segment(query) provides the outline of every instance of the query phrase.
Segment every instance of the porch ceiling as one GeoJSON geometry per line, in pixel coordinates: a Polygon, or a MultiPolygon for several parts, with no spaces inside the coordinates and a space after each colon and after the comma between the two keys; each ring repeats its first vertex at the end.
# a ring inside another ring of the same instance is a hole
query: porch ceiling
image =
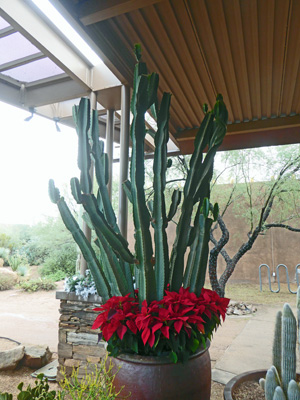
{"type": "Polygon", "coordinates": [[[103,60],[109,67],[113,66],[113,71],[121,82],[131,84],[133,67],[135,62],[132,50],[135,43],[142,43],[143,57],[147,63],[150,71],[157,71],[160,75],[160,95],[164,90],[172,93],[170,132],[182,153],[190,153],[193,149],[193,141],[196,131],[203,117],[202,104],[207,103],[212,106],[217,93],[222,93],[229,110],[229,121],[228,132],[223,145],[223,149],[233,149],[277,144],[300,143],[300,80],[299,73],[300,51],[300,4],[299,0],[89,0],[56,0],[55,2],[66,9],[101,50],[103,60]]]}

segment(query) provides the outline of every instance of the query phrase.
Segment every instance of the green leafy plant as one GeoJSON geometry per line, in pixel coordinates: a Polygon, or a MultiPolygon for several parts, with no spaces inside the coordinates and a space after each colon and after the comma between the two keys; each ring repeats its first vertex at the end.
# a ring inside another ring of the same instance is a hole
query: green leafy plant
{"type": "Polygon", "coordinates": [[[54,400],[56,397],[56,391],[49,391],[49,386],[47,378],[44,377],[44,374],[39,374],[36,381],[35,382],[35,386],[33,387],[32,388],[30,384],[24,391],[23,388],[24,384],[22,381],[18,386],[18,388],[20,392],[17,397],[18,400],[54,400]]]}
{"type": "Polygon", "coordinates": [[[27,264],[27,260],[26,257],[21,255],[17,252],[14,254],[9,256],[8,261],[9,264],[13,271],[17,271],[18,267],[22,265],[23,264],[27,264]]]}
{"type": "Polygon", "coordinates": [[[117,373],[113,371],[113,366],[111,360],[107,363],[104,359],[101,363],[90,365],[86,368],[86,372],[84,378],[79,378],[78,375],[79,370],[74,367],[70,377],[62,370],[63,379],[60,384],[62,391],[58,393],[58,399],[88,400],[115,400],[121,393],[123,388],[117,393],[114,386],[114,380],[117,373]]]}
{"type": "Polygon", "coordinates": [[[10,394],[6,392],[7,393],[0,393],[0,400],[13,400],[13,398],[12,394],[10,394]]]}
{"type": "Polygon", "coordinates": [[[2,258],[6,264],[7,261],[8,263],[9,253],[10,255],[10,250],[8,248],[0,247],[0,258],[2,258]]]}
{"type": "Polygon", "coordinates": [[[41,279],[30,280],[21,282],[18,286],[25,291],[30,292],[35,292],[41,290],[49,291],[52,290],[56,289],[56,284],[52,281],[48,281],[50,280],[39,278],[41,279]]]}
{"type": "Polygon", "coordinates": [[[133,294],[135,284],[139,291],[139,302],[161,300],[168,286],[177,293],[182,285],[199,296],[204,283],[207,265],[209,234],[212,223],[218,216],[218,206],[211,207],[209,200],[214,157],[225,135],[228,115],[222,96],[218,95],[213,109],[209,112],[207,105],[203,107],[204,117],[195,140],[195,150],[191,158],[187,177],[183,192],[174,191],[170,208],[167,213],[164,196],[166,171],[168,166],[167,153],[169,111],[171,97],[170,93],[164,93],[160,102],[157,95],[159,78],[156,73],[148,74],[146,64],[141,61],[141,50],[138,44],[135,49],[137,63],[134,73],[133,97],[131,103],[133,118],[131,129],[132,151],[131,158],[130,181],[124,182],[124,189],[132,205],[136,241],[134,254],[129,250],[127,240],[121,235],[109,197],[106,185],[108,181],[107,170],[107,156],[104,152],[104,143],[99,141],[98,118],[97,111],[91,111],[88,98],[81,99],[79,106],[74,106],[73,112],[79,143],[78,164],[80,171],[80,180],[72,177],[71,184],[72,193],[78,204],[82,204],[85,211],[84,217],[89,226],[95,231],[97,244],[100,254],[99,259],[85,236],[53,181],[49,180],[49,192],[52,202],[57,205],[66,226],[72,234],[87,262],[94,279],[98,293],[106,300],[115,295],[133,294]],[[144,189],[144,142],[146,133],[145,114],[150,108],[157,123],[157,129],[151,133],[155,139],[154,172],[154,180],[153,184],[154,196],[152,204],[147,204],[144,189]],[[170,258],[167,240],[166,228],[181,202],[182,197],[181,214],[177,225],[176,234],[170,258]],[[89,173],[92,159],[94,163],[98,188],[97,197],[93,194],[91,178],[89,173]],[[154,251],[152,244],[150,225],[154,230],[154,251]],[[184,256],[189,248],[189,254],[185,270],[184,256]],[[192,216],[195,209],[195,217],[192,224],[192,216]],[[204,150],[208,151],[204,158],[204,150]]]}
{"type": "Polygon", "coordinates": [[[24,265],[20,265],[17,269],[17,271],[18,275],[23,277],[27,275],[28,271],[28,266],[24,265]]]}

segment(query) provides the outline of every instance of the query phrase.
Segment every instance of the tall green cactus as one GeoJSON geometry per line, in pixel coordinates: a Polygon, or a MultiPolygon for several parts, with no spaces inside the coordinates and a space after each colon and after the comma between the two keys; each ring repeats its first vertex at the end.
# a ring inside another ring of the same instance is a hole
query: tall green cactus
{"type": "Polygon", "coordinates": [[[133,255],[126,240],[121,236],[107,190],[107,156],[103,150],[103,142],[99,141],[98,118],[96,111],[90,111],[89,99],[81,99],[79,106],[74,106],[73,115],[78,136],[78,166],[80,170],[80,179],[72,178],[71,183],[72,193],[77,203],[82,205],[85,211],[83,218],[93,230],[100,255],[98,259],[92,246],[88,243],[53,181],[49,182],[49,192],[52,201],[57,204],[64,222],[78,244],[87,262],[95,281],[98,292],[105,300],[111,296],[133,293],[134,283],[139,290],[139,301],[161,300],[169,283],[171,290],[178,291],[182,285],[190,287],[190,291],[200,294],[205,278],[208,254],[209,233],[213,219],[216,219],[218,207],[212,208],[209,201],[214,158],[226,132],[228,112],[220,94],[212,111],[204,107],[205,116],[195,139],[195,150],[191,159],[187,178],[183,193],[182,207],[170,259],[166,229],[169,221],[173,218],[181,201],[181,193],[178,189],[173,192],[171,206],[167,213],[165,201],[166,171],[171,162],[167,158],[167,143],[169,139],[169,112],[171,97],[170,93],[164,93],[160,102],[158,96],[159,77],[156,73],[148,74],[146,64],[141,61],[141,47],[136,44],[135,53],[138,62],[135,68],[131,110],[133,117],[131,128],[132,151],[131,155],[130,180],[124,183],[124,190],[132,204],[135,230],[135,250],[133,255]],[[153,167],[154,176],[153,187],[154,194],[153,201],[147,204],[144,188],[145,180],[144,153],[144,144],[146,132],[145,113],[150,109],[157,123],[157,130],[153,132],[155,147],[153,167]],[[98,190],[96,197],[93,192],[90,170],[94,164],[98,190]],[[186,269],[184,273],[184,257],[190,247],[186,269]],[[154,231],[154,250],[151,232],[152,227],[154,231]],[[192,224],[192,216],[195,211],[195,216],[192,224]],[[208,152],[204,158],[204,150],[208,152]]]}
{"type": "Polygon", "coordinates": [[[266,400],[286,399],[287,400],[300,400],[300,388],[296,381],[296,354],[297,330],[296,319],[289,304],[285,304],[282,313],[278,311],[276,318],[275,331],[273,345],[273,361],[274,365],[267,371],[266,379],[261,379],[259,383],[264,390],[266,400]]]}

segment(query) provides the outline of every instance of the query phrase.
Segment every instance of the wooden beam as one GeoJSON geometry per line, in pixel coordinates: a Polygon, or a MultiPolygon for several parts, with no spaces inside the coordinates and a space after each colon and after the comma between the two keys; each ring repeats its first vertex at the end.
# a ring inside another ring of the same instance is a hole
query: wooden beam
{"type": "MultiPolygon", "coordinates": [[[[227,134],[224,139],[222,144],[219,149],[220,151],[231,150],[235,150],[247,148],[264,147],[264,146],[283,145],[300,143],[300,127],[288,127],[290,128],[285,128],[252,132],[250,133],[244,133],[232,135],[233,134],[227,134]]],[[[180,148],[181,154],[191,154],[194,150],[194,140],[184,140],[180,142],[180,148]]]]}
{"type": "Polygon", "coordinates": [[[130,12],[149,6],[161,1],[163,0],[105,0],[99,1],[89,0],[91,1],[84,2],[82,8],[79,12],[79,18],[82,23],[87,26],[95,23],[99,22],[130,12]]]}
{"type": "MultiPolygon", "coordinates": [[[[236,134],[249,133],[259,131],[264,131],[273,130],[291,127],[296,126],[300,126],[300,115],[294,115],[296,116],[281,117],[269,119],[254,121],[245,122],[241,123],[228,124],[227,129],[227,134],[236,134]]],[[[198,131],[198,128],[193,128],[180,131],[174,134],[174,136],[179,143],[183,141],[190,140],[194,140],[195,137],[198,131]]]]}
{"type": "MultiPolygon", "coordinates": [[[[227,133],[220,148],[221,151],[226,150],[232,150],[246,148],[250,148],[266,146],[300,143],[300,115],[283,117],[265,120],[247,122],[236,124],[232,124],[228,125],[227,133]]],[[[194,149],[194,139],[198,129],[191,129],[177,133],[176,137],[182,154],[191,154],[194,149]]]]}

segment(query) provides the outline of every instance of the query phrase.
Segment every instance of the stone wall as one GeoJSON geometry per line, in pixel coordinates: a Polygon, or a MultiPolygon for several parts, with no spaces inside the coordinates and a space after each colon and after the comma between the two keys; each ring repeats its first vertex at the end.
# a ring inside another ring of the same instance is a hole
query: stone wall
{"type": "Polygon", "coordinates": [[[71,374],[74,367],[78,368],[78,377],[82,378],[86,372],[91,370],[91,364],[95,364],[100,362],[106,354],[104,341],[98,344],[98,330],[92,330],[91,327],[98,313],[92,310],[96,307],[99,307],[102,299],[98,296],[89,296],[88,302],[74,293],[56,292],[56,298],[60,300],[59,338],[58,343],[58,360],[59,364],[57,380],[60,380],[62,376],[60,370],[64,368],[67,375],[71,374]]]}

